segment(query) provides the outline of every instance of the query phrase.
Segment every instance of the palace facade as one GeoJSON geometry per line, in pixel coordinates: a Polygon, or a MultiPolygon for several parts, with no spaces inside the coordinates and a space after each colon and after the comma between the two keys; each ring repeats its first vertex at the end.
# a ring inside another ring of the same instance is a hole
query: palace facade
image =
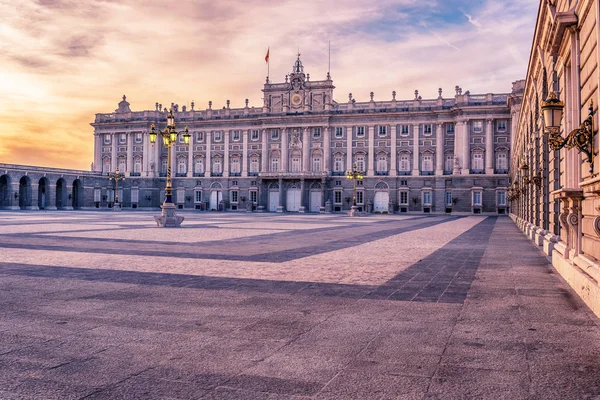
{"type": "MultiPolygon", "coordinates": [[[[192,101],[190,110],[172,103],[178,130],[188,126],[192,136],[190,146],[185,146],[182,139],[173,150],[171,169],[174,173],[174,201],[179,207],[206,210],[262,210],[272,212],[341,212],[350,208],[353,195],[353,182],[345,179],[345,172],[354,167],[364,172],[364,180],[357,182],[356,200],[358,207],[364,211],[385,213],[414,211],[425,212],[505,213],[511,143],[512,113],[520,102],[522,82],[515,82],[512,93],[472,95],[456,87],[454,98],[443,98],[441,88],[437,99],[423,100],[417,90],[413,100],[396,100],[396,92],[388,101],[375,101],[373,92],[368,102],[357,102],[350,94],[346,103],[334,102],[334,83],[328,73],[325,80],[311,81],[298,56],[290,74],[280,83],[266,82],[263,89],[264,105],[258,108],[250,107],[247,100],[244,108],[231,108],[229,100],[222,108],[197,110],[192,101]]],[[[159,143],[150,145],[147,133],[151,124],[164,129],[167,109],[157,102],[154,110],[134,112],[124,96],[115,113],[97,114],[93,124],[95,141],[94,170],[105,175],[118,169],[127,176],[122,199],[125,207],[157,207],[164,195],[163,188],[168,166],[166,149],[159,143]]],[[[104,181],[95,191],[94,202],[113,199],[109,188],[104,181]]]]}
{"type": "Polygon", "coordinates": [[[598,156],[600,141],[597,134],[600,75],[598,44],[600,40],[600,0],[581,0],[576,2],[563,0],[541,0],[530,56],[521,113],[517,125],[511,171],[512,182],[511,199],[512,216],[529,237],[551,257],[553,265],[596,314],[600,316],[600,160],[598,156]],[[552,91],[564,105],[561,119],[556,121],[556,128],[545,125],[542,109],[543,101],[548,99],[552,91]],[[569,141],[560,149],[552,146],[556,139],[551,133],[553,129],[560,134],[558,143],[578,133],[579,144],[569,141]]]}

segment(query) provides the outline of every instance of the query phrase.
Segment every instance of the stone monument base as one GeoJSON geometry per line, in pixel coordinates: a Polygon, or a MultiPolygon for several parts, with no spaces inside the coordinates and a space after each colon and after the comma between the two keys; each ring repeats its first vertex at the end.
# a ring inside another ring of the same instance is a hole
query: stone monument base
{"type": "Polygon", "coordinates": [[[176,207],[174,203],[166,203],[166,202],[161,205],[162,213],[158,216],[154,216],[155,221],[158,227],[180,227],[180,226],[184,219],[184,217],[175,214],[176,207]]]}
{"type": "Polygon", "coordinates": [[[352,206],[349,212],[349,216],[352,217],[359,216],[360,214],[357,206],[352,206]]]}

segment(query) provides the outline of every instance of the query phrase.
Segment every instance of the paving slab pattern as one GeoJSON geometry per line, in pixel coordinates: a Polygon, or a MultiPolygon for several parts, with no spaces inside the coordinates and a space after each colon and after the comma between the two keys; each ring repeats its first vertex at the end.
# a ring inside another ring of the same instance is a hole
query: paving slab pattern
{"type": "Polygon", "coordinates": [[[182,229],[153,229],[150,213],[54,212],[2,212],[0,216],[0,399],[493,399],[600,399],[600,324],[536,249],[507,217],[399,216],[279,215],[188,213],[182,229]]]}

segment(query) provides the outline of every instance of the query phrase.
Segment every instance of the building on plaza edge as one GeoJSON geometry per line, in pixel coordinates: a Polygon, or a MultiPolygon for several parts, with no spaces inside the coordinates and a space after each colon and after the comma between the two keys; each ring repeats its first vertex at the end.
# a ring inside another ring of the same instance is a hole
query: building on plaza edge
{"type": "MultiPolygon", "coordinates": [[[[188,125],[192,138],[188,147],[182,141],[172,149],[173,200],[180,209],[285,212],[345,212],[352,206],[353,182],[345,178],[345,172],[355,166],[364,172],[364,179],[357,182],[356,203],[363,212],[392,213],[398,212],[502,214],[507,212],[506,192],[509,185],[508,173],[514,116],[519,111],[524,81],[515,82],[511,93],[473,95],[456,86],[454,97],[444,98],[440,88],[436,99],[422,99],[417,90],[412,100],[397,100],[394,91],[390,100],[376,101],[373,92],[367,102],[358,102],[349,94],[347,103],[334,102],[334,84],[328,72],[324,80],[310,80],[299,57],[282,83],[271,83],[267,77],[263,90],[264,105],[250,108],[246,99],[244,108],[231,108],[229,99],[224,107],[212,109],[212,101],[204,111],[172,104],[178,131],[188,125]]],[[[82,187],[77,198],[77,208],[107,208],[114,200],[114,189],[106,176],[117,169],[126,176],[119,195],[124,208],[156,208],[163,201],[167,166],[167,151],[161,143],[151,144],[147,133],[153,123],[159,129],[165,128],[167,108],[157,102],[154,110],[132,111],[124,95],[115,112],[97,115],[93,123],[95,146],[93,172],[64,183],[68,190],[76,180],[82,187]]],[[[0,190],[22,191],[25,198],[14,204],[11,196],[3,197],[3,207],[41,207],[27,198],[28,186],[16,172],[0,176],[0,190]]],[[[49,197],[58,197],[56,188],[49,197]]],[[[36,175],[31,184],[38,184],[36,175]]]]}
{"type": "Polygon", "coordinates": [[[526,233],[552,260],[552,264],[596,314],[600,316],[600,160],[598,156],[600,137],[598,133],[598,105],[600,101],[600,53],[597,48],[600,41],[600,0],[583,0],[575,2],[541,0],[531,50],[520,116],[515,122],[514,137],[514,148],[511,171],[512,187],[510,192],[511,216],[526,233]],[[552,91],[564,105],[561,117],[554,126],[546,126],[542,107],[552,91]],[[556,148],[552,130],[559,136],[559,142],[576,132],[581,132],[585,121],[590,122],[587,138],[580,135],[579,143],[590,147],[591,161],[586,152],[575,146],[556,148]]]}

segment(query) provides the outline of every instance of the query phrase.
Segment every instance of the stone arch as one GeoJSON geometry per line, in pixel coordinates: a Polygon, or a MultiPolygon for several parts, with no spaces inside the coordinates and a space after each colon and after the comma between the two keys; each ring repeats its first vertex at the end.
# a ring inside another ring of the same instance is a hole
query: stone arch
{"type": "Polygon", "coordinates": [[[26,175],[20,178],[19,185],[19,191],[18,196],[19,206],[20,210],[31,209],[31,196],[32,198],[31,191],[31,179],[26,175]]]}
{"type": "Polygon", "coordinates": [[[320,191],[322,188],[322,186],[320,182],[313,182],[310,187],[310,190],[316,190],[320,191]]]}
{"type": "Polygon", "coordinates": [[[279,184],[276,182],[274,182],[269,185],[269,190],[272,191],[278,191],[279,189],[279,184]]]}
{"type": "Polygon", "coordinates": [[[300,190],[301,188],[301,186],[299,182],[292,182],[288,184],[288,190],[291,189],[296,189],[300,190]]]}
{"type": "Polygon", "coordinates": [[[5,175],[0,176],[0,209],[5,209],[10,208],[11,204],[11,183],[10,176],[5,174],[5,175]]]}
{"type": "Polygon", "coordinates": [[[375,186],[375,191],[388,191],[389,189],[389,188],[388,184],[382,181],[379,181],[375,186]]]}
{"type": "Polygon", "coordinates": [[[64,178],[60,178],[57,180],[56,187],[56,205],[57,209],[64,209],[67,205],[67,184],[64,178]]]}
{"type": "Polygon", "coordinates": [[[213,182],[210,187],[211,190],[222,190],[222,186],[221,183],[217,182],[213,182]]]}
{"type": "Polygon", "coordinates": [[[38,183],[38,208],[41,210],[45,209],[49,207],[49,197],[50,187],[48,178],[42,177],[38,183]]]}
{"type": "Polygon", "coordinates": [[[84,191],[83,186],[80,180],[79,179],[75,179],[73,183],[72,190],[72,205],[73,209],[79,209],[83,207],[83,199],[84,191]]]}

